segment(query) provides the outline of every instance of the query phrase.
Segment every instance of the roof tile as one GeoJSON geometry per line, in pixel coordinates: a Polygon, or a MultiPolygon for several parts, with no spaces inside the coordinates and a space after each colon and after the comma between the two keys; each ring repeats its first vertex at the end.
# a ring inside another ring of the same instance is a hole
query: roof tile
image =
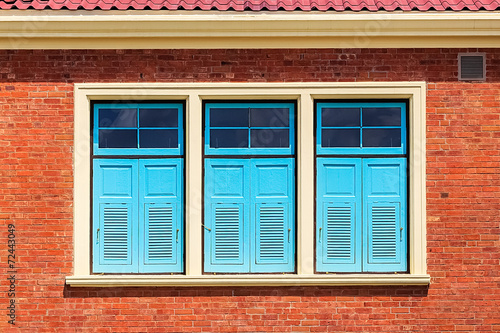
{"type": "Polygon", "coordinates": [[[413,10],[422,11],[427,11],[431,10],[440,11],[450,10],[454,11],[469,10],[473,11],[482,10],[492,11],[500,9],[500,0],[30,0],[5,0],[0,2],[0,9],[14,9],[59,10],[63,9],[72,10],[82,9],[87,10],[124,10],[133,9],[140,10],[144,9],[159,10],[214,10],[227,11],[231,10],[238,11],[275,11],[279,10],[294,11],[310,11],[314,10],[323,11],[393,11],[398,10],[409,11],[413,10]]]}

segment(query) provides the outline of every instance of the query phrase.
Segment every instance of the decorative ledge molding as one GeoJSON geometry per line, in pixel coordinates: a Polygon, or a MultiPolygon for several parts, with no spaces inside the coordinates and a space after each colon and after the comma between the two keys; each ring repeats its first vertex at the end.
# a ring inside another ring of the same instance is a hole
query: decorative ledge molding
{"type": "Polygon", "coordinates": [[[166,276],[158,275],[106,275],[72,276],[66,277],[66,283],[73,287],[113,287],[136,286],[173,286],[182,287],[205,286],[340,286],[373,285],[428,285],[430,282],[430,275],[385,274],[344,274],[340,275],[330,274],[324,274],[322,275],[213,275],[191,276],[170,275],[166,276]]]}
{"type": "Polygon", "coordinates": [[[0,11],[0,49],[165,49],[182,48],[193,49],[236,48],[365,48],[468,47],[497,47],[500,34],[500,16],[498,12],[377,12],[373,13],[331,12],[256,12],[144,11],[25,11],[0,11]]]}

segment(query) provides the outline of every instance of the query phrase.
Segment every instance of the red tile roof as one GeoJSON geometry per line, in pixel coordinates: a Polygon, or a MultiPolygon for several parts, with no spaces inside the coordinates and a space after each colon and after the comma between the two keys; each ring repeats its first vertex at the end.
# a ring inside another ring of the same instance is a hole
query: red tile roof
{"type": "Polygon", "coordinates": [[[74,10],[78,9],[91,10],[120,10],[135,9],[140,10],[144,9],[159,10],[217,10],[226,11],[230,10],[241,11],[247,10],[252,11],[275,11],[279,10],[294,11],[311,11],[315,10],[324,11],[389,11],[399,10],[408,11],[428,11],[432,10],[439,11],[450,10],[454,11],[469,10],[473,11],[482,10],[494,11],[500,8],[500,0],[0,0],[0,9],[51,9],[55,10],[64,9],[74,10]]]}

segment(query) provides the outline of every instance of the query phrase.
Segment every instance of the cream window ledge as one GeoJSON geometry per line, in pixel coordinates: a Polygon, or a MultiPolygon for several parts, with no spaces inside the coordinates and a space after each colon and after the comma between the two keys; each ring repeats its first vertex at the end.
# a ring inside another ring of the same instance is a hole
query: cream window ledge
{"type": "Polygon", "coordinates": [[[66,283],[71,286],[76,287],[105,287],[128,286],[177,286],[181,287],[188,286],[323,286],[344,286],[367,285],[428,285],[430,282],[430,276],[424,274],[420,275],[400,274],[344,274],[340,275],[330,274],[324,274],[322,275],[225,275],[216,276],[212,275],[192,276],[132,275],[108,275],[74,276],[66,278],[66,283]]]}

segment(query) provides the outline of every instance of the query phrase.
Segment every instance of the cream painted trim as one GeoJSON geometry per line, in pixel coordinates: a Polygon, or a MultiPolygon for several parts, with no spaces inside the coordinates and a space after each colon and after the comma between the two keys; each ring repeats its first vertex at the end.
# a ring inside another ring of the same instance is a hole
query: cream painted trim
{"type": "Polygon", "coordinates": [[[306,275],[314,273],[314,227],[314,203],[315,205],[314,194],[314,152],[315,142],[312,133],[314,133],[314,100],[310,93],[303,92],[300,96],[297,113],[297,170],[297,210],[299,223],[297,230],[297,248],[301,250],[297,252],[297,273],[306,275]]]}
{"type": "Polygon", "coordinates": [[[10,10],[0,12],[0,49],[172,49],[176,48],[197,49],[232,48],[371,48],[460,47],[498,47],[500,34],[500,16],[498,12],[404,12],[400,11],[392,12],[269,12],[165,11],[60,11],[10,10]]]}
{"type": "Polygon", "coordinates": [[[73,276],[66,279],[68,285],[80,287],[105,287],[128,286],[294,286],[317,285],[342,286],[353,285],[426,285],[430,283],[430,277],[427,275],[401,275],[393,274],[341,275],[325,274],[323,275],[304,275],[300,276],[286,275],[273,276],[265,275],[254,275],[250,276],[234,275],[215,276],[209,275],[194,277],[189,277],[171,276],[167,277],[156,275],[141,275],[133,276],[129,275],[115,276],[73,276]]]}
{"type": "Polygon", "coordinates": [[[426,86],[424,82],[364,82],[360,83],[175,83],[171,84],[151,83],[93,83],[75,84],[74,219],[74,275],[66,278],[67,284],[80,286],[195,285],[314,285],[401,284],[428,284],[430,279],[426,272],[426,228],[425,157],[425,98],[426,86]],[[345,275],[325,274],[314,275],[314,232],[313,228],[314,214],[314,136],[313,100],[318,99],[355,99],[379,99],[396,98],[409,100],[410,166],[409,220],[410,230],[409,248],[410,258],[410,274],[390,274],[372,275],[349,274],[345,275]],[[186,100],[186,236],[186,275],[90,275],[90,181],[90,160],[91,142],[90,133],[91,101],[96,100],[186,100]],[[296,100],[298,107],[297,171],[298,175],[297,198],[298,211],[297,220],[298,239],[297,248],[297,274],[247,275],[202,275],[202,206],[202,101],[213,99],[257,99],[296,100]]]}
{"type": "Polygon", "coordinates": [[[202,260],[203,256],[201,244],[202,244],[202,219],[203,213],[201,208],[203,196],[201,183],[203,178],[202,173],[203,168],[202,153],[203,149],[202,142],[203,125],[202,122],[202,101],[196,93],[193,93],[188,96],[186,107],[186,145],[185,149],[186,155],[186,179],[185,183],[186,189],[186,247],[186,275],[193,276],[198,276],[202,274],[202,260]]]}

